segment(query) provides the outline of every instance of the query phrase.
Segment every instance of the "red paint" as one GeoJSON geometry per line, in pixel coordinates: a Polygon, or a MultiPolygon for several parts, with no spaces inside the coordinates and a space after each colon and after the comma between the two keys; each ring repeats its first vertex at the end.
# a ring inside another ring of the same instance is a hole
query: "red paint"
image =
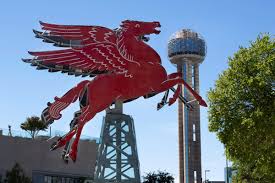
{"type": "MultiPolygon", "coordinates": [[[[127,20],[122,22],[121,28],[115,31],[104,27],[94,26],[75,26],[57,25],[41,23],[42,29],[48,31],[49,35],[54,36],[58,36],[66,40],[81,40],[81,47],[72,47],[69,49],[55,51],[35,52],[30,52],[31,55],[35,56],[32,63],[38,63],[46,66],[58,68],[58,66],[68,67],[72,70],[76,70],[88,73],[98,71],[104,71],[105,73],[97,75],[92,81],[83,81],[60,98],[55,97],[55,102],[49,105],[48,111],[50,120],[58,120],[61,116],[60,112],[72,103],[76,101],[78,97],[82,95],[86,88],[88,92],[88,105],[81,109],[82,114],[79,116],[77,126],[64,138],[59,141],[56,147],[62,146],[76,133],[76,139],[74,140],[70,154],[71,159],[76,160],[77,146],[82,129],[86,122],[90,121],[97,113],[107,108],[116,100],[127,100],[153,93],[158,93],[163,92],[176,85],[182,84],[189,90],[202,106],[207,106],[205,102],[181,77],[181,73],[175,73],[167,75],[165,68],[161,64],[161,59],[157,52],[143,41],[139,36],[161,33],[156,28],[160,27],[160,22],[149,22],[131,21],[127,20]]],[[[169,101],[169,104],[173,104],[180,94],[180,86],[177,91],[169,101]]]]}

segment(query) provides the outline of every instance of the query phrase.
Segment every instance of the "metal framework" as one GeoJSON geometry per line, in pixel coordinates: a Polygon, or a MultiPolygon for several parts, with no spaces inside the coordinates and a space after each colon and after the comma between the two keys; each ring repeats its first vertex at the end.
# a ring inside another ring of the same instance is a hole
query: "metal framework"
{"type": "Polygon", "coordinates": [[[103,121],[103,124],[101,134],[101,140],[100,145],[98,150],[97,161],[95,172],[95,182],[98,183],[114,182],[125,183],[140,183],[140,178],[139,163],[136,143],[134,123],[133,119],[128,115],[123,114],[121,109],[118,112],[116,108],[112,110],[107,110],[107,114],[103,121]]]}

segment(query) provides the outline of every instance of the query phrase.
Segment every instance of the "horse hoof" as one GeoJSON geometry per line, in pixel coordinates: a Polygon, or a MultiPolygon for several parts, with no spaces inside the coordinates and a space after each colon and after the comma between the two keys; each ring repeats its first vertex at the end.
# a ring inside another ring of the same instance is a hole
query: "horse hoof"
{"type": "Polygon", "coordinates": [[[58,145],[57,147],[57,142],[56,142],[52,143],[52,145],[50,147],[50,151],[52,151],[56,149],[57,149],[58,145]]]}
{"type": "Polygon", "coordinates": [[[63,161],[64,161],[67,165],[69,161],[69,157],[68,154],[63,153],[62,156],[63,161]]]}
{"type": "Polygon", "coordinates": [[[165,105],[162,103],[158,103],[157,106],[157,110],[159,110],[165,105]]]}
{"type": "Polygon", "coordinates": [[[67,153],[69,154],[66,154],[64,158],[64,162],[67,163],[69,162],[69,157],[75,164],[76,160],[76,157],[72,155],[70,154],[72,153],[67,153]]]}
{"type": "Polygon", "coordinates": [[[76,160],[76,153],[72,151],[69,153],[70,160],[71,159],[75,164],[76,160]]]}
{"type": "Polygon", "coordinates": [[[46,126],[48,126],[54,122],[54,121],[53,117],[52,119],[49,113],[49,107],[45,108],[42,112],[41,117],[42,122],[43,121],[46,126]]]}
{"type": "Polygon", "coordinates": [[[170,98],[168,104],[168,106],[170,106],[175,103],[175,102],[177,98],[170,98]]]}

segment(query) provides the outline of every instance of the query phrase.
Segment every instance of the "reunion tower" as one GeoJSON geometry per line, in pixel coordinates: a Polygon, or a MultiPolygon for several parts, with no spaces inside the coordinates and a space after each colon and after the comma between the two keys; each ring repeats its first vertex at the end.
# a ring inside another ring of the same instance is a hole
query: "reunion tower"
{"type": "MultiPolygon", "coordinates": [[[[202,183],[201,162],[201,148],[200,125],[200,110],[199,105],[194,99],[192,95],[188,93],[186,89],[182,90],[182,95],[192,104],[193,108],[192,110],[187,109],[187,108],[179,99],[178,106],[178,121],[179,143],[179,177],[180,183],[202,183]]],[[[182,72],[182,76],[185,81],[199,94],[199,66],[205,58],[206,52],[206,45],[204,39],[197,33],[189,29],[184,29],[175,33],[171,38],[168,43],[168,55],[171,62],[177,66],[177,70],[182,72]]]]}

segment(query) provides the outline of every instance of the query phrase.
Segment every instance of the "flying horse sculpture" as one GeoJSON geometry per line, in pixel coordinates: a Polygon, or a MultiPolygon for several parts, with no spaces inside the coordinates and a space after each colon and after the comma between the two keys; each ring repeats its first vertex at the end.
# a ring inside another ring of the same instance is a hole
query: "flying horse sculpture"
{"type": "Polygon", "coordinates": [[[150,39],[144,35],[155,34],[159,34],[160,22],[146,22],[126,20],[122,22],[120,28],[112,30],[101,26],[89,26],[57,25],[40,22],[44,32],[34,30],[36,37],[43,39],[44,42],[52,43],[56,46],[63,47],[69,47],[69,49],[51,51],[35,52],[28,52],[35,57],[31,59],[23,59],[24,62],[30,63],[38,69],[48,69],[50,73],[60,71],[70,75],[95,77],[92,81],[86,80],[81,82],[61,97],[55,97],[53,103],[48,103],[48,107],[42,112],[42,120],[48,125],[61,118],[60,112],[78,99],[80,100],[81,110],[75,115],[74,124],[69,132],[52,145],[52,150],[63,146],[67,143],[75,136],[69,152],[66,156],[75,161],[77,156],[77,149],[82,129],[86,123],[94,117],[99,112],[107,108],[117,100],[125,102],[130,101],[142,96],[147,97],[166,91],[165,101],[161,102],[159,108],[166,103],[172,105],[180,95],[182,83],[188,89],[201,106],[207,106],[205,102],[182,78],[182,73],[175,73],[167,75],[165,68],[161,64],[161,58],[155,50],[145,43],[150,39]],[[178,86],[176,90],[174,88],[174,95],[166,102],[167,96],[167,91],[176,85],[178,86]]]}

